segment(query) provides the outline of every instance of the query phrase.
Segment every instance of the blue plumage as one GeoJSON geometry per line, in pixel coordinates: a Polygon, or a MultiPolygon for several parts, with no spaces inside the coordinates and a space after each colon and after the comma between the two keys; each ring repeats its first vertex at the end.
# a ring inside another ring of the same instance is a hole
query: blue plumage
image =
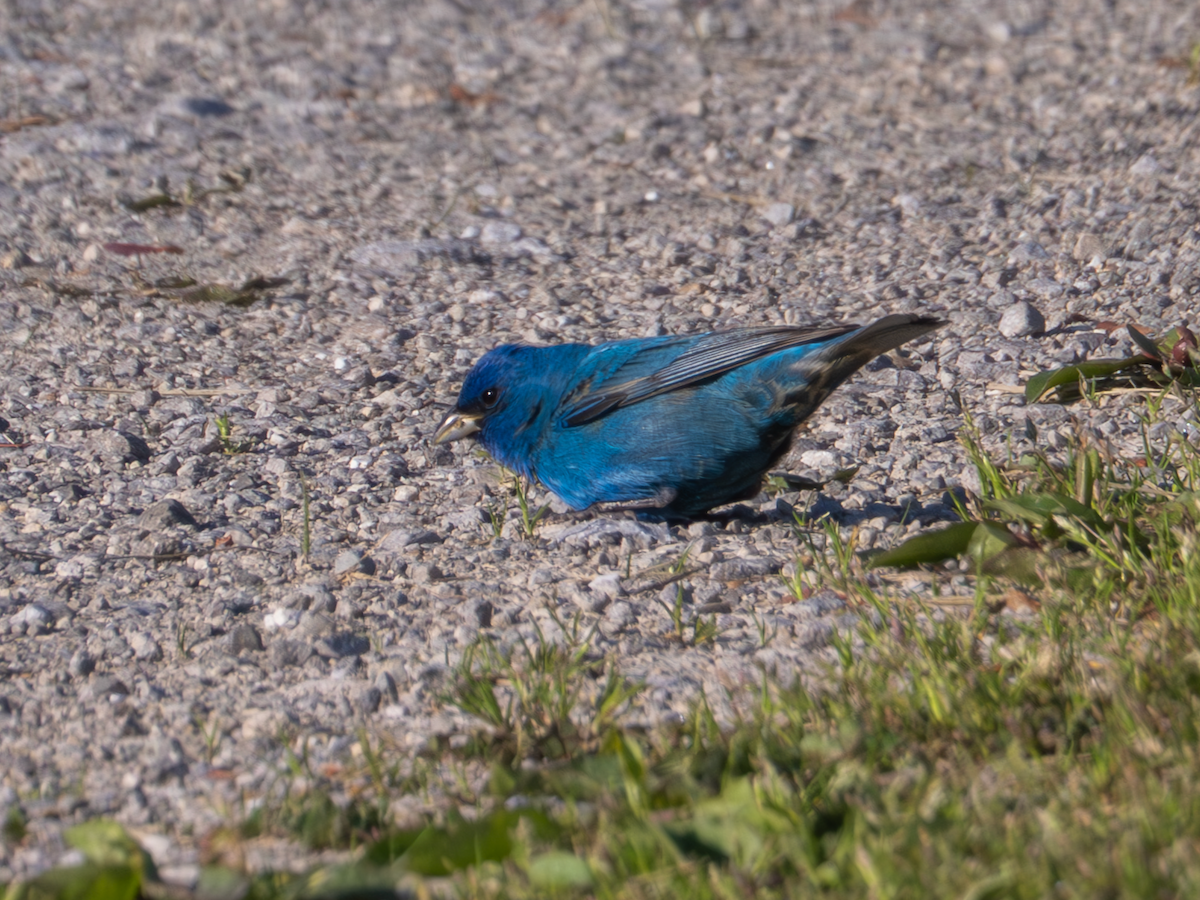
{"type": "Polygon", "coordinates": [[[547,347],[504,345],[486,354],[467,375],[456,406],[434,436],[436,443],[474,435],[496,460],[530,478],[536,478],[577,510],[599,502],[633,502],[671,517],[688,517],[755,494],[766,471],[786,452],[796,429],[840,383],[869,360],[941,325],[937,319],[895,314],[863,328],[844,326],[820,329],[785,327],[749,328],[691,336],[632,339],[595,345],[569,344],[547,347]]]}

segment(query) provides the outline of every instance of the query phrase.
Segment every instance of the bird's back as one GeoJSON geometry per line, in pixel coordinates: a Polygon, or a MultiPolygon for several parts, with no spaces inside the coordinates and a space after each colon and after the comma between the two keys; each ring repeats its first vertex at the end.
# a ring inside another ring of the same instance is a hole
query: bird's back
{"type": "Polygon", "coordinates": [[[584,374],[557,410],[556,421],[544,434],[533,463],[539,477],[573,506],[581,508],[596,502],[664,500],[668,511],[687,516],[757,491],[763,473],[787,451],[794,431],[841,382],[871,358],[937,326],[934,320],[895,315],[863,328],[808,329],[794,328],[748,329],[688,337],[616,342],[598,346],[580,365],[584,374]]]}

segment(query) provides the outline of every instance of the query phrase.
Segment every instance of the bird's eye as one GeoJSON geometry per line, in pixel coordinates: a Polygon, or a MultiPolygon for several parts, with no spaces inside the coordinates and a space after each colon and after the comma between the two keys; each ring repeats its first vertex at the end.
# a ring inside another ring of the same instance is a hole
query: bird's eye
{"type": "Polygon", "coordinates": [[[490,409],[496,406],[500,396],[498,388],[490,388],[485,390],[481,396],[481,400],[485,408],[490,409]]]}

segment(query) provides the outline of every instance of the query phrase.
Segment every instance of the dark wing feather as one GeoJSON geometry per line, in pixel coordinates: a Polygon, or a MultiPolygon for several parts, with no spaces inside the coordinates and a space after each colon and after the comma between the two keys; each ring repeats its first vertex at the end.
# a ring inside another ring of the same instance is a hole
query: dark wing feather
{"type": "Polygon", "coordinates": [[[607,382],[595,386],[571,405],[566,411],[562,420],[565,426],[572,427],[588,423],[617,408],[628,406],[665,393],[685,388],[783,350],[837,338],[857,330],[858,325],[819,329],[776,327],[746,329],[705,335],[693,347],[651,374],[616,383],[607,382]]]}

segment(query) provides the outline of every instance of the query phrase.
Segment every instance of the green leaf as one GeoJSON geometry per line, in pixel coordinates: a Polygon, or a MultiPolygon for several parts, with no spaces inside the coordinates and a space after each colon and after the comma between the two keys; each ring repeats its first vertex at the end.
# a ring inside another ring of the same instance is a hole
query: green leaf
{"type": "MultiPolygon", "coordinates": [[[[1162,351],[1156,342],[1151,338],[1130,325],[1131,326],[1127,326],[1127,331],[1132,341],[1140,348],[1151,358],[1157,360],[1161,360],[1162,356],[1162,351]]],[[[1167,348],[1169,353],[1170,347],[1167,348]]]]}
{"type": "Polygon", "coordinates": [[[196,895],[207,900],[238,900],[245,896],[249,882],[245,875],[227,867],[214,865],[202,867],[196,887],[196,895]]]}
{"type": "Polygon", "coordinates": [[[873,557],[867,565],[871,568],[887,566],[891,567],[908,568],[958,557],[967,551],[979,522],[961,522],[935,532],[923,533],[873,557]]]}
{"type": "Polygon", "coordinates": [[[697,803],[692,819],[665,824],[662,828],[682,852],[707,858],[719,863],[732,862],[740,868],[753,869],[761,862],[767,850],[769,836],[792,832],[793,824],[789,818],[760,802],[753,779],[743,777],[728,781],[718,796],[697,803]]]}
{"type": "Polygon", "coordinates": [[[1044,579],[1043,572],[1051,561],[1050,557],[1041,550],[1020,546],[1013,546],[983,561],[981,568],[984,574],[1008,578],[1021,584],[1035,586],[1042,584],[1044,579]]]}
{"type": "Polygon", "coordinates": [[[396,877],[394,872],[383,871],[353,863],[320,866],[301,877],[303,886],[291,897],[331,900],[350,900],[395,900],[398,895],[395,888],[396,877]]]}
{"type": "Polygon", "coordinates": [[[388,865],[400,859],[427,829],[421,828],[415,828],[395,831],[376,841],[369,846],[365,852],[364,857],[365,861],[380,866],[388,865]]]}
{"type": "Polygon", "coordinates": [[[963,900],[1001,900],[1014,895],[1017,882],[1011,873],[1002,869],[1000,872],[981,879],[973,884],[963,896],[963,900]]]}
{"type": "Polygon", "coordinates": [[[79,866],[59,867],[46,872],[34,879],[9,891],[5,896],[11,900],[90,900],[136,900],[142,881],[139,872],[129,865],[100,865],[89,862],[79,866]]]}
{"type": "Polygon", "coordinates": [[[995,523],[985,523],[978,524],[968,544],[967,552],[976,562],[982,563],[1018,544],[1016,538],[1007,528],[995,523]]]}
{"type": "Polygon", "coordinates": [[[1050,523],[1054,509],[1047,510],[1032,502],[1029,496],[1008,498],[994,498],[983,501],[986,507],[1002,514],[1010,520],[1026,523],[1035,527],[1043,527],[1050,523]]]}
{"type": "Polygon", "coordinates": [[[615,753],[604,753],[577,759],[567,766],[549,769],[539,773],[522,773],[518,783],[524,793],[545,792],[566,800],[581,801],[596,801],[609,794],[623,789],[624,779],[620,757],[615,753]]]}
{"type": "Polygon", "coordinates": [[[1025,395],[1027,403],[1036,403],[1050,390],[1066,385],[1076,385],[1081,380],[1095,379],[1109,377],[1127,369],[1145,366],[1148,362],[1145,357],[1138,356],[1119,360],[1096,360],[1041,373],[1030,378],[1026,385],[1025,395]]]}
{"type": "Polygon", "coordinates": [[[475,822],[460,822],[445,828],[428,827],[422,831],[400,859],[400,863],[409,870],[422,875],[437,877],[487,861],[501,861],[511,856],[512,848],[510,829],[517,817],[502,810],[475,822]]]}
{"type": "Polygon", "coordinates": [[[1095,509],[1068,496],[1055,493],[1037,493],[1002,499],[991,499],[984,502],[987,507],[998,511],[1016,520],[1025,522],[1036,527],[1045,527],[1056,517],[1064,517],[1095,526],[1102,523],[1102,518],[1095,509]]]}
{"type": "Polygon", "coordinates": [[[770,475],[770,480],[774,486],[781,490],[821,490],[827,482],[817,481],[788,473],[777,472],[770,475]]]}
{"type": "Polygon", "coordinates": [[[107,819],[96,819],[70,827],[63,835],[66,843],[82,852],[89,862],[102,866],[126,866],[131,868],[141,877],[151,880],[157,880],[157,872],[151,858],[120,824],[107,819]]]}
{"type": "Polygon", "coordinates": [[[532,859],[528,868],[528,877],[534,886],[545,889],[588,888],[594,884],[594,878],[590,868],[584,860],[573,854],[563,851],[550,851],[532,859]]]}

